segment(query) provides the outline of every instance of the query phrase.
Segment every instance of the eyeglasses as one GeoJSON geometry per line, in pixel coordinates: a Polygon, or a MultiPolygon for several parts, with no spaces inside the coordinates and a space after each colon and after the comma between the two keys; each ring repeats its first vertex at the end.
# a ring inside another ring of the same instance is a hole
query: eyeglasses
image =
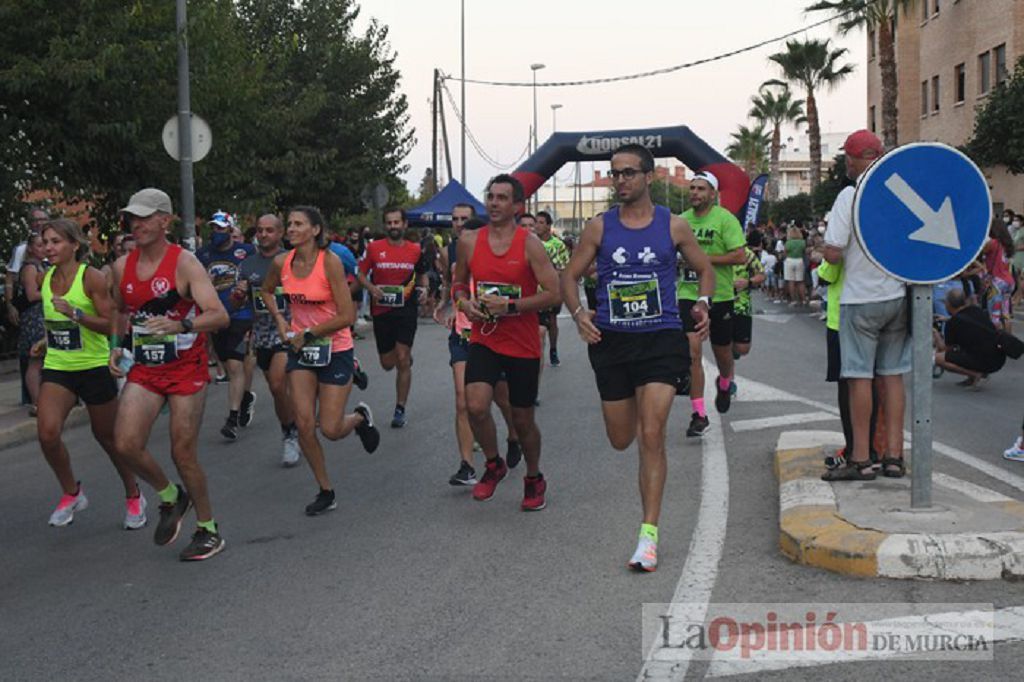
{"type": "Polygon", "coordinates": [[[616,170],[614,169],[607,171],[607,177],[617,181],[621,177],[630,180],[644,172],[640,169],[632,168],[624,168],[626,169],[616,170]]]}
{"type": "Polygon", "coordinates": [[[452,222],[464,222],[468,220],[469,219],[468,217],[458,216],[452,216],[452,222]]]}

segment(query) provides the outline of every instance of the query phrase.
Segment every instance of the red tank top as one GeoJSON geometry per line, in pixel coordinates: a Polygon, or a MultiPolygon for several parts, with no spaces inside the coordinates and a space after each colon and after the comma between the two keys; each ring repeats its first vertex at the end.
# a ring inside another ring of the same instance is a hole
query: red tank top
{"type": "MultiPolygon", "coordinates": [[[[497,293],[515,299],[533,296],[537,290],[537,281],[527,258],[525,245],[528,233],[525,228],[517,227],[507,253],[496,255],[492,250],[489,243],[490,226],[479,228],[469,268],[473,280],[474,294],[478,297],[490,289],[498,289],[497,293]]],[[[473,323],[470,343],[479,343],[500,354],[512,357],[535,359],[542,357],[538,325],[538,316],[535,311],[499,317],[496,323],[473,323]]]]}
{"type": "MultiPolygon", "coordinates": [[[[183,248],[174,244],[169,244],[163,257],[152,277],[147,280],[140,280],[137,275],[137,264],[141,253],[137,248],[128,254],[120,287],[121,297],[133,322],[150,317],[165,316],[173,320],[180,320],[195,316],[199,312],[193,300],[182,297],[176,287],[176,266],[183,248]]],[[[178,334],[177,345],[179,353],[192,348],[199,341],[198,347],[203,347],[203,340],[199,334],[178,334]]]]}

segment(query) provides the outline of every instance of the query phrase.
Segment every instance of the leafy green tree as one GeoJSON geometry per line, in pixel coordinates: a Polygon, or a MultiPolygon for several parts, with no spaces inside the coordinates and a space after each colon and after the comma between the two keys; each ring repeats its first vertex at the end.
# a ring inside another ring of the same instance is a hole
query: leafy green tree
{"type": "Polygon", "coordinates": [[[806,193],[800,193],[772,203],[767,206],[767,216],[776,224],[793,220],[808,221],[813,218],[813,210],[811,202],[811,195],[806,193]]]}
{"type": "Polygon", "coordinates": [[[898,112],[897,107],[898,79],[895,54],[895,41],[898,18],[901,13],[906,17],[911,9],[917,4],[917,0],[821,0],[806,8],[807,12],[826,11],[842,18],[837,28],[839,34],[844,36],[857,29],[865,28],[877,37],[877,52],[881,77],[882,99],[881,110],[883,141],[886,148],[891,149],[898,145],[898,112]]]}
{"type": "Polygon", "coordinates": [[[771,127],[770,157],[769,162],[770,172],[766,195],[767,200],[772,201],[778,197],[778,180],[780,173],[781,127],[785,124],[799,124],[807,122],[803,112],[803,100],[793,99],[792,93],[787,86],[764,82],[760,88],[758,94],[752,98],[752,107],[748,115],[762,125],[771,127]]]}
{"type": "Polygon", "coordinates": [[[823,214],[829,210],[834,203],[836,198],[841,190],[852,183],[846,175],[845,155],[841,154],[834,157],[834,162],[826,177],[811,195],[814,208],[818,214],[823,214]]]}
{"type": "Polygon", "coordinates": [[[725,149],[727,155],[734,161],[742,165],[749,178],[753,179],[755,175],[767,170],[770,153],[771,137],[765,132],[763,123],[759,123],[756,127],[739,126],[737,132],[731,133],[733,140],[725,149]]]}
{"type": "Polygon", "coordinates": [[[1003,165],[1013,174],[1024,174],[1024,56],[1017,63],[1011,77],[992,90],[978,111],[972,136],[966,147],[967,153],[983,166],[1003,165]]]}
{"type": "Polygon", "coordinates": [[[777,64],[782,70],[784,80],[802,87],[805,93],[805,103],[808,128],[811,182],[812,191],[821,182],[821,134],[817,102],[815,93],[823,89],[832,90],[854,70],[853,65],[847,64],[839,65],[840,61],[848,51],[844,48],[832,49],[829,40],[791,40],[786,42],[786,51],[770,55],[769,60],[777,64]]]}
{"type": "Polygon", "coordinates": [[[667,206],[673,214],[677,215],[683,212],[687,208],[688,196],[688,189],[677,186],[663,179],[655,179],[650,186],[650,193],[653,202],[657,204],[667,206]]]}

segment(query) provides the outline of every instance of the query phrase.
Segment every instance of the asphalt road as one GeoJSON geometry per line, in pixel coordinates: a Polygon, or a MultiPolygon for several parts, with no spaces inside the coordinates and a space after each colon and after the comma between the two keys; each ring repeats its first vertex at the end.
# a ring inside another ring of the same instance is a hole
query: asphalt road
{"type": "MultiPolygon", "coordinates": [[[[266,679],[270,680],[635,679],[643,668],[641,606],[671,601],[679,586],[704,585],[712,602],[797,602],[992,603],[997,607],[1024,605],[1024,585],[1004,582],[960,583],[853,579],[791,564],[777,550],[777,486],[771,468],[771,453],[782,429],[839,429],[836,418],[738,431],[732,423],[815,412],[807,401],[834,404],[834,387],[823,382],[825,355],[823,323],[772,304],[755,322],[754,351],[738,367],[740,395],[720,425],[725,459],[711,460],[728,473],[728,496],[709,501],[702,492],[702,461],[715,440],[687,441],[688,404],[678,399],[669,431],[669,480],[661,526],[659,571],[641,576],[626,570],[640,520],[635,452],[616,453],[607,444],[587,356],[568,319],[562,319],[561,368],[545,370],[538,419],[544,437],[542,468],[549,482],[547,510],[531,514],[520,512],[522,464],[502,483],[492,501],[477,504],[466,489],[446,485],[458,462],[452,430],[453,404],[444,330],[429,322],[419,328],[407,427],[387,429],[393,402],[393,378],[376,365],[372,339],[357,342],[357,352],[370,374],[370,388],[352,397],[368,401],[382,425],[383,443],[375,455],[364,454],[356,438],[325,446],[340,508],[324,517],[306,518],[302,512],[317,490],[307,468],[281,469],[279,431],[261,378],[256,420],[237,443],[223,443],[218,433],[226,411],[226,386],[211,386],[199,448],[227,549],[213,560],[191,566],[176,561],[184,537],[172,549],[153,546],[150,527],[137,533],[119,530],[123,505],[118,478],[85,427],[67,433],[74,463],[92,504],[69,528],[53,529],[45,524],[60,491],[33,443],[0,452],[5,468],[0,497],[0,663],[5,679],[266,679]],[[684,572],[700,507],[715,502],[727,503],[721,560],[709,570],[684,572]]],[[[1022,366],[1012,364],[978,393],[964,392],[948,377],[935,382],[935,440],[1018,474],[1020,467],[999,457],[1019,431],[1022,366]]],[[[1024,661],[1024,646],[997,644],[993,662],[957,663],[883,661],[750,674],[749,679],[963,679],[1015,679],[1024,661]]],[[[935,468],[1021,499],[1024,493],[943,456],[935,468]]],[[[170,467],[164,417],[150,440],[155,455],[170,467]]],[[[699,660],[688,668],[691,679],[716,672],[699,660]]],[[[156,494],[147,490],[153,518],[156,494]]]]}

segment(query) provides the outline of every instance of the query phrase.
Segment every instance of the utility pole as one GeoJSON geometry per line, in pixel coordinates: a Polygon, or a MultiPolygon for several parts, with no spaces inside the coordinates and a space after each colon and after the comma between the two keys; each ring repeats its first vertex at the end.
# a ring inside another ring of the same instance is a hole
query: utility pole
{"type": "MultiPolygon", "coordinates": [[[[553,192],[552,211],[553,215],[552,222],[552,226],[557,220],[558,211],[557,202],[557,171],[552,176],[552,188],[553,192]]],[[[556,114],[557,110],[564,105],[559,104],[551,104],[552,116],[552,135],[557,131],[556,114]]]]}
{"type": "Polygon", "coordinates": [[[181,194],[180,205],[184,244],[191,251],[195,251],[195,217],[190,95],[189,56],[188,52],[186,0],[177,0],[176,17],[178,55],[178,134],[181,194]]]}
{"type": "Polygon", "coordinates": [[[466,173],[466,150],[467,122],[466,99],[466,90],[465,29],[465,0],[461,0],[461,80],[461,141],[461,182],[465,186],[467,182],[466,173]]]}
{"type": "MultiPolygon", "coordinates": [[[[537,131],[538,120],[537,117],[537,87],[536,89],[537,77],[536,75],[538,70],[545,68],[545,65],[541,63],[534,63],[530,65],[533,75],[533,126],[532,130],[533,152],[535,154],[538,148],[537,131]]],[[[539,196],[535,193],[533,202],[534,206],[533,211],[535,214],[538,209],[539,196]]]]}

